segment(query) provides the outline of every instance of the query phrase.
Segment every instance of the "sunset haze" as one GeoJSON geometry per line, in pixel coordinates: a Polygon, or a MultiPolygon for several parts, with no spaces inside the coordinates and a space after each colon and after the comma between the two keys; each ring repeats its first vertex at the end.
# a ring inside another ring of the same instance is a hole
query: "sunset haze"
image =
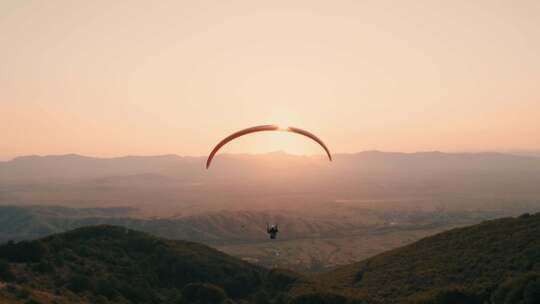
{"type": "MultiPolygon", "coordinates": [[[[305,128],[321,137],[334,153],[366,150],[403,151],[499,151],[540,149],[540,1],[139,1],[7,1],[0,2],[0,113],[1,161],[22,155],[75,153],[100,157],[161,154],[206,155],[217,142],[232,132],[255,125],[272,124],[305,128]]],[[[246,137],[225,146],[223,153],[262,153],[280,150],[296,154],[322,154],[318,145],[300,136],[280,132],[246,137]]]]}

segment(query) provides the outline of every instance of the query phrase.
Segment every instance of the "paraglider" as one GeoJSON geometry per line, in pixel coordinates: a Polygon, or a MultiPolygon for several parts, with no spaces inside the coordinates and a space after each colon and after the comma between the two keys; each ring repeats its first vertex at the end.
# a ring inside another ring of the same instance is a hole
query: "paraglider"
{"type": "Polygon", "coordinates": [[[282,131],[294,133],[305,136],[313,140],[319,144],[325,151],[330,161],[332,161],[332,157],[329,150],[322,140],[313,134],[305,130],[298,128],[294,127],[282,128],[276,125],[261,125],[241,130],[230,135],[225,138],[218,143],[211,152],[207,159],[206,166],[207,170],[209,168],[213,159],[215,155],[224,145],[233,140],[239,137],[252,133],[268,131],[282,131]]]}
{"type": "MultiPolygon", "coordinates": [[[[206,162],[206,169],[209,169],[212,161],[217,152],[225,145],[231,141],[239,137],[249,134],[258,132],[273,131],[282,131],[294,133],[307,137],[311,139],[317,143],[323,148],[327,155],[329,160],[332,161],[332,156],[329,150],[322,140],[321,140],[315,135],[305,130],[299,128],[293,127],[281,128],[276,125],[262,125],[258,126],[252,127],[238,131],[228,136],[219,142],[213,149],[209,155],[206,162]]],[[[279,230],[277,224],[270,226],[267,222],[267,232],[271,239],[276,239],[279,230]]]]}
{"type": "Polygon", "coordinates": [[[275,239],[277,235],[278,231],[278,227],[277,224],[269,226],[268,222],[267,224],[267,233],[269,234],[270,238],[271,239],[275,239]]]}

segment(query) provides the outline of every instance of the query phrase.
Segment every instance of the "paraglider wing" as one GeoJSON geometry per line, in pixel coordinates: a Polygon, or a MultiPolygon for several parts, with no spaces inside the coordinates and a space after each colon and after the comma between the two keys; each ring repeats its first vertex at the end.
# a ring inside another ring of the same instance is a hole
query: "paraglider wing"
{"type": "Polygon", "coordinates": [[[325,151],[330,161],[332,161],[332,157],[330,152],[326,145],[318,137],[311,133],[305,130],[299,128],[293,127],[289,127],[285,129],[280,129],[280,127],[276,125],[260,125],[262,126],[257,126],[238,131],[228,136],[219,142],[213,149],[208,157],[206,164],[206,168],[209,168],[213,159],[215,155],[224,145],[233,140],[237,138],[251,133],[267,131],[285,131],[294,133],[302,135],[307,137],[313,140],[319,144],[325,151]]]}
{"type": "Polygon", "coordinates": [[[287,131],[303,135],[310,138],[318,143],[325,151],[330,161],[332,161],[332,157],[330,152],[326,145],[325,145],[323,141],[313,134],[305,130],[299,128],[293,127],[289,127],[288,126],[287,131]]]}
{"type": "Polygon", "coordinates": [[[214,148],[211,152],[207,160],[206,164],[206,168],[208,169],[215,155],[219,150],[220,148],[229,142],[239,137],[252,133],[266,131],[274,131],[279,130],[279,127],[275,125],[263,125],[261,126],[257,126],[245,129],[234,133],[228,136],[219,142],[214,148]]]}

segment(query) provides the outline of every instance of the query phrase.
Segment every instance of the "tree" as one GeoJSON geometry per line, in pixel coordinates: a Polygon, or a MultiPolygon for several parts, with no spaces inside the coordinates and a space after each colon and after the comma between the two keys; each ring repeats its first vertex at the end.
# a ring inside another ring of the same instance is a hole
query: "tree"
{"type": "Polygon", "coordinates": [[[5,262],[7,261],[0,260],[0,280],[7,281],[11,281],[15,279],[15,277],[12,271],[11,270],[9,263],[5,262]]]}
{"type": "Polygon", "coordinates": [[[190,303],[211,304],[220,303],[226,300],[227,296],[224,290],[221,288],[212,284],[204,283],[190,283],[185,286],[182,290],[182,297],[190,303]]]}
{"type": "Polygon", "coordinates": [[[299,296],[292,300],[291,304],[347,304],[347,298],[341,295],[332,293],[321,292],[317,293],[306,294],[299,296]]]}
{"type": "Polygon", "coordinates": [[[523,295],[525,304],[531,304],[540,303],[540,279],[535,279],[537,280],[531,281],[529,282],[526,287],[523,295]]]}
{"type": "Polygon", "coordinates": [[[11,262],[21,263],[30,262],[38,262],[42,259],[46,252],[46,250],[42,243],[38,241],[23,241],[16,243],[12,242],[12,241],[0,246],[0,257],[7,260],[11,262]]]}

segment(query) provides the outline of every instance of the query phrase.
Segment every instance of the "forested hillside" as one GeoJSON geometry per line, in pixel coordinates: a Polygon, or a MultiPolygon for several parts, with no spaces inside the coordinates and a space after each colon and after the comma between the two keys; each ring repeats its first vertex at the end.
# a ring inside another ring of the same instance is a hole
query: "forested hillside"
{"type": "Polygon", "coordinates": [[[300,293],[317,290],[335,290],[347,295],[367,300],[374,303],[402,303],[406,302],[421,303],[540,303],[540,213],[535,215],[525,214],[516,218],[507,218],[489,221],[473,226],[455,229],[426,238],[407,246],[384,253],[355,264],[342,267],[334,271],[317,276],[317,286],[299,287],[294,291],[300,293]]]}
{"type": "Polygon", "coordinates": [[[197,243],[164,240],[137,231],[111,226],[96,226],[83,228],[33,241],[11,242],[0,246],[0,299],[5,303],[249,303],[277,304],[282,303],[306,304],[313,303],[401,303],[434,304],[457,303],[529,304],[540,303],[540,214],[487,221],[477,225],[453,229],[357,263],[341,267],[333,271],[306,277],[287,270],[267,269],[253,265],[197,243]]]}
{"type": "Polygon", "coordinates": [[[140,232],[112,226],[96,226],[77,229],[67,233],[59,234],[39,240],[5,244],[0,247],[0,281],[4,282],[0,291],[2,297],[16,301],[35,301],[46,303],[188,303],[200,301],[202,303],[218,303],[228,299],[252,301],[257,298],[267,299],[285,297],[281,293],[287,290],[288,285],[300,277],[288,272],[276,270],[270,271],[247,263],[206,246],[190,242],[162,240],[140,232]],[[275,277],[279,277],[278,284],[273,284],[275,277]]]}

